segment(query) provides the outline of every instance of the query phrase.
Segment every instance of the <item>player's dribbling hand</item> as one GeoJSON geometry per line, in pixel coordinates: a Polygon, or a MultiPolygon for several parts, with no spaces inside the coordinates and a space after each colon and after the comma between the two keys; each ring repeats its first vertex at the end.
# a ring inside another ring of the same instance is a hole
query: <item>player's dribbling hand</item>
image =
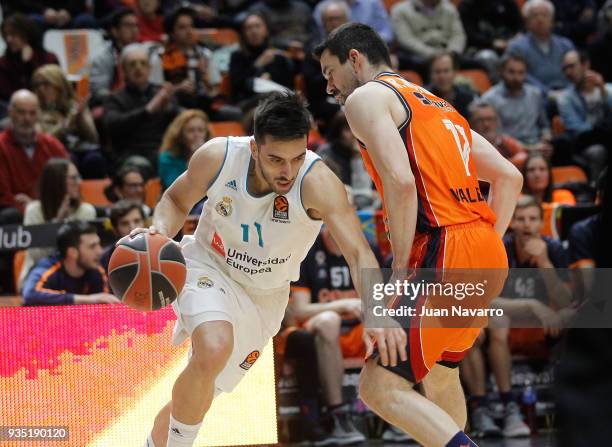
{"type": "Polygon", "coordinates": [[[138,234],[143,233],[155,234],[160,233],[157,228],[153,226],[149,226],[148,228],[136,228],[131,231],[128,235],[123,237],[116,242],[115,246],[119,246],[118,245],[131,239],[138,235],[138,234]]]}
{"type": "Polygon", "coordinates": [[[370,357],[373,352],[375,342],[379,352],[381,363],[384,366],[397,366],[398,356],[401,361],[407,361],[407,349],[406,351],[407,339],[406,332],[398,324],[398,327],[376,328],[364,328],[364,340],[366,347],[366,358],[370,357]]]}

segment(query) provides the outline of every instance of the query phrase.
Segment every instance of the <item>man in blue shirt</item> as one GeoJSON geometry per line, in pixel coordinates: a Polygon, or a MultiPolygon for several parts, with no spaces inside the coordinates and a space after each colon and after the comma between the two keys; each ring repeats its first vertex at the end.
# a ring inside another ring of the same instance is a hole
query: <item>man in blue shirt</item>
{"type": "Polygon", "coordinates": [[[601,74],[591,70],[589,57],[586,53],[573,50],[566,53],[563,59],[562,66],[564,74],[572,84],[562,91],[558,100],[558,108],[565,130],[567,138],[572,142],[573,152],[586,159],[589,169],[589,175],[592,180],[597,179],[606,160],[606,145],[608,150],[612,147],[611,141],[612,137],[612,84],[605,83],[601,74]]]}
{"type": "Polygon", "coordinates": [[[559,90],[567,86],[568,82],[561,69],[561,59],[567,51],[574,49],[573,43],[566,38],[553,34],[555,7],[549,0],[528,0],[524,5],[522,10],[525,21],[527,33],[519,36],[511,41],[508,46],[507,53],[518,54],[527,60],[529,82],[538,86],[544,91],[559,90]]]}
{"type": "Polygon", "coordinates": [[[58,254],[41,259],[27,276],[23,289],[24,305],[61,305],[107,303],[119,303],[118,299],[109,292],[107,277],[100,264],[102,249],[95,227],[85,222],[79,221],[72,221],[59,228],[57,242],[58,254]]]}

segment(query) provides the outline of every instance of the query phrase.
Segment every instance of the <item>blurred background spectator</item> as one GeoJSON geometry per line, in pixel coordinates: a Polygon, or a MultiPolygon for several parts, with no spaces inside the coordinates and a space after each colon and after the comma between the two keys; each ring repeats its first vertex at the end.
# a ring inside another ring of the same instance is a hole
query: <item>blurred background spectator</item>
{"type": "Polygon", "coordinates": [[[609,60],[609,55],[612,54],[612,0],[607,0],[601,8],[598,14],[598,25],[597,32],[589,49],[592,62],[592,66],[594,70],[601,73],[607,82],[612,82],[612,65],[609,60]]]}
{"type": "Polygon", "coordinates": [[[472,129],[487,139],[503,156],[511,161],[517,168],[522,169],[528,154],[528,149],[517,140],[509,135],[501,133],[498,128],[498,119],[497,114],[493,106],[483,100],[476,100],[469,105],[468,112],[469,122],[472,129]]]}
{"type": "Polygon", "coordinates": [[[463,53],[466,45],[466,36],[457,8],[448,0],[403,0],[392,7],[391,14],[393,29],[400,48],[399,55],[400,68],[418,71],[425,80],[427,76],[427,65],[430,58],[443,51],[455,52],[459,54],[463,53]]]}
{"type": "Polygon", "coordinates": [[[184,111],[174,119],[167,129],[162,141],[159,158],[159,175],[163,189],[168,188],[186,169],[193,152],[213,137],[210,125],[210,121],[207,115],[202,111],[194,109],[184,111]]]}
{"type": "Polygon", "coordinates": [[[248,12],[260,12],[266,17],[271,37],[271,42],[273,46],[283,49],[287,49],[291,48],[298,49],[302,48],[316,29],[312,14],[311,8],[305,2],[298,0],[261,0],[254,3],[248,10],[248,12]]]}
{"type": "Polygon", "coordinates": [[[24,1],[16,0],[6,0],[7,12],[10,13],[18,12],[24,14],[28,14],[36,23],[42,31],[52,28],[62,29],[67,28],[81,29],[82,28],[97,28],[98,24],[90,9],[91,3],[86,0],[43,0],[45,1],[31,0],[24,1]]]}
{"type": "Polygon", "coordinates": [[[110,39],[106,44],[93,58],[89,75],[89,83],[91,95],[91,105],[100,105],[111,92],[123,87],[125,82],[124,75],[120,61],[120,55],[123,48],[128,45],[139,41],[139,22],[135,13],[132,9],[123,7],[114,11],[109,20],[108,34],[110,39]]]}
{"type": "Polygon", "coordinates": [[[358,143],[351,131],[343,111],[339,111],[331,121],[327,131],[327,142],[320,148],[318,152],[322,159],[336,174],[345,185],[349,186],[357,210],[371,205],[373,201],[373,193],[372,182],[364,166],[359,149],[358,143]]]}
{"type": "Polygon", "coordinates": [[[525,161],[523,171],[524,182],[523,185],[523,193],[532,196],[539,204],[554,203],[576,205],[576,200],[572,193],[566,189],[555,189],[553,185],[552,172],[550,163],[545,156],[536,152],[529,155],[525,161]]]}
{"type": "Polygon", "coordinates": [[[9,127],[0,134],[0,224],[15,223],[20,221],[26,205],[38,196],[36,186],[45,165],[50,158],[55,157],[68,158],[68,154],[62,144],[55,137],[37,130],[37,124],[39,117],[39,103],[35,94],[27,90],[19,90],[12,94],[9,106],[9,127]]]}
{"type": "Polygon", "coordinates": [[[233,102],[240,105],[244,110],[254,107],[260,98],[258,94],[267,92],[272,88],[284,88],[293,89],[295,69],[292,60],[285,56],[284,52],[270,45],[269,32],[265,17],[262,13],[254,12],[247,15],[241,27],[240,49],[231,54],[229,74],[231,82],[231,94],[233,102]],[[274,82],[276,87],[266,83],[265,89],[257,84],[262,80],[274,82]]]}
{"type": "Polygon", "coordinates": [[[492,87],[481,98],[493,106],[498,116],[501,132],[511,136],[531,149],[541,151],[548,154],[552,152],[550,124],[545,111],[545,100],[541,91],[533,85],[526,83],[527,69],[527,63],[522,56],[511,53],[503,58],[501,64],[501,81],[492,87]]]}
{"type": "Polygon", "coordinates": [[[464,87],[456,85],[455,81],[458,65],[456,57],[453,53],[445,52],[441,52],[431,58],[429,63],[430,81],[430,85],[426,88],[435,95],[447,101],[462,115],[468,117],[468,106],[474,100],[475,96],[471,91],[464,87]]]}
{"type": "Polygon", "coordinates": [[[139,32],[141,41],[152,41],[161,42],[164,36],[163,17],[161,10],[160,0],[137,0],[135,3],[135,10],[137,14],[139,32]]]}
{"type": "Polygon", "coordinates": [[[105,102],[104,125],[111,139],[112,155],[115,165],[119,165],[132,156],[137,155],[149,161],[151,171],[156,172],[158,152],[165,129],[179,112],[179,106],[175,98],[175,89],[172,84],[166,82],[160,86],[150,83],[149,78],[151,70],[147,48],[141,44],[130,44],[122,50],[121,61],[125,76],[125,86],[109,95],[105,102]]]}
{"type": "Polygon", "coordinates": [[[99,148],[99,139],[92,115],[87,103],[87,98],[77,98],[73,87],[58,65],[50,64],[38,68],[34,74],[32,82],[34,90],[38,97],[40,106],[40,113],[39,122],[43,131],[59,139],[70,153],[84,178],[102,178],[107,176],[106,160],[99,148]]]}
{"type": "Polygon", "coordinates": [[[145,194],[145,179],[140,168],[134,165],[127,163],[118,169],[113,176],[111,184],[105,189],[105,194],[110,201],[114,203],[120,200],[127,200],[135,202],[142,205],[146,217],[151,216],[151,211],[149,207],[144,204],[145,194]]]}
{"type": "Polygon", "coordinates": [[[57,243],[58,254],[41,259],[27,276],[23,292],[24,305],[61,305],[107,303],[119,303],[118,299],[109,293],[108,280],[105,272],[100,265],[100,259],[102,252],[100,241],[94,226],[82,221],[73,221],[62,226],[58,232],[57,243]]]}
{"type": "Polygon", "coordinates": [[[605,83],[601,74],[591,70],[588,54],[573,50],[564,54],[562,70],[572,84],[562,91],[558,100],[559,113],[567,136],[570,140],[574,157],[582,157],[589,170],[590,179],[597,179],[606,161],[607,153],[612,147],[612,84],[605,83]]]}
{"type": "MultiPolygon", "coordinates": [[[[35,225],[50,222],[61,222],[67,220],[77,220],[89,221],[95,219],[96,211],[92,204],[81,202],[80,190],[81,178],[75,165],[66,159],[60,158],[52,158],[45,165],[39,180],[39,199],[31,201],[26,207],[23,221],[23,225],[35,225]]],[[[53,253],[54,249],[40,248],[34,248],[26,250],[26,255],[19,278],[19,290],[27,274],[38,260],[53,253]]]]}
{"type": "Polygon", "coordinates": [[[310,110],[316,120],[321,123],[321,127],[324,132],[329,122],[340,109],[340,106],[334,98],[326,93],[326,86],[327,82],[321,72],[319,61],[312,56],[312,51],[316,45],[332,31],[343,24],[350,21],[350,11],[346,2],[342,0],[324,0],[321,4],[319,11],[324,34],[322,37],[313,37],[307,44],[302,69],[302,73],[304,80],[305,95],[308,100],[310,110]]]}
{"type": "MultiPolygon", "coordinates": [[[[363,23],[368,25],[372,28],[390,45],[393,40],[393,33],[389,16],[382,1],[380,0],[339,0],[348,5],[350,11],[349,15],[353,22],[363,23]]],[[[317,3],[313,13],[313,17],[317,25],[319,36],[324,37],[327,33],[325,24],[323,23],[322,10],[326,5],[327,1],[322,1],[317,3]]]]}
{"type": "Polygon", "coordinates": [[[518,36],[508,44],[507,52],[522,56],[526,62],[529,82],[546,92],[550,90],[557,91],[567,86],[568,82],[561,69],[561,59],[567,51],[574,49],[574,44],[568,39],[553,33],[555,10],[554,4],[547,0],[528,0],[523,6],[522,11],[525,22],[526,33],[518,36]]]}
{"type": "Polygon", "coordinates": [[[110,212],[110,220],[115,238],[104,250],[100,260],[101,266],[107,272],[110,259],[116,247],[115,242],[123,237],[129,235],[132,230],[136,228],[141,228],[145,226],[146,218],[142,204],[134,201],[126,200],[119,200],[112,208],[110,212]]]}
{"type": "Polygon", "coordinates": [[[5,116],[6,110],[6,103],[14,92],[23,88],[31,88],[32,73],[39,67],[46,64],[58,63],[57,57],[52,53],[48,52],[42,48],[42,40],[33,21],[20,14],[15,14],[4,19],[1,25],[2,36],[7,46],[4,54],[0,59],[0,101],[5,102],[0,109],[0,117],[5,116]]]}

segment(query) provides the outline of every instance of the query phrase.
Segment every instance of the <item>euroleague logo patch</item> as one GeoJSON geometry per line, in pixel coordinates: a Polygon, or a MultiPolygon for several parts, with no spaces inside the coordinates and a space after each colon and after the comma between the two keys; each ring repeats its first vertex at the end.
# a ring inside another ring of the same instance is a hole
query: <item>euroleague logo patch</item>
{"type": "Polygon", "coordinates": [[[250,368],[260,356],[260,352],[256,350],[248,354],[243,362],[239,365],[242,369],[247,370],[251,369],[250,368]]]}
{"type": "Polygon", "coordinates": [[[274,199],[273,214],[273,219],[284,220],[289,220],[289,203],[287,197],[280,195],[282,196],[278,196],[274,199]]]}

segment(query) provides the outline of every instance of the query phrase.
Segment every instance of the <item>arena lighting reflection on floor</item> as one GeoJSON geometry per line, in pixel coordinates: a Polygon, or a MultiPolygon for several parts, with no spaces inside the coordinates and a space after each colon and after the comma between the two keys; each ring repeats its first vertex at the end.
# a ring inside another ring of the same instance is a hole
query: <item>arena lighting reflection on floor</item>
{"type": "MultiPolygon", "coordinates": [[[[187,345],[174,347],[169,343],[175,316],[169,308],[154,312],[139,312],[123,306],[95,305],[27,308],[0,308],[0,407],[2,411],[1,425],[68,426],[70,432],[69,446],[140,447],[144,442],[157,412],[169,400],[173,382],[186,363],[187,345]]],[[[215,446],[273,444],[277,442],[274,366],[271,343],[232,394],[221,395],[215,400],[196,441],[196,446],[215,446]]],[[[43,445],[45,442],[23,441],[19,445],[43,445]]]]}

